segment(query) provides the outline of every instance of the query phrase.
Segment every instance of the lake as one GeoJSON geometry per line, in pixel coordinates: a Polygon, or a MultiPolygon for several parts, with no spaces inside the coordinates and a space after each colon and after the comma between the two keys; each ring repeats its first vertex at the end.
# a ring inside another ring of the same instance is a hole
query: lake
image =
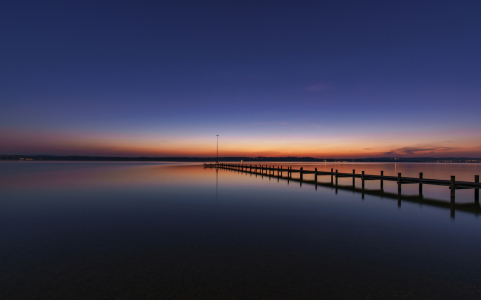
{"type": "MultiPolygon", "coordinates": [[[[360,193],[321,185],[316,189],[314,185],[221,169],[204,168],[202,164],[178,163],[0,162],[0,299],[134,299],[303,299],[307,298],[364,299],[408,298],[413,299],[481,299],[481,222],[478,213],[460,210],[452,217],[449,209],[416,202],[394,200],[387,197],[360,193]]],[[[324,171],[334,168],[340,172],[373,174],[398,175],[416,177],[423,171],[424,178],[447,179],[454,174],[457,180],[473,181],[481,171],[480,164],[358,163],[286,163],[281,166],[324,171]]],[[[449,202],[449,188],[424,185],[424,197],[449,202]]],[[[473,203],[473,190],[460,190],[456,192],[456,203],[473,203]]],[[[403,185],[403,194],[417,194],[417,185],[403,185]]],[[[397,192],[397,183],[385,181],[385,192],[397,192]]],[[[379,181],[367,181],[366,189],[379,189],[379,181]]],[[[353,179],[339,179],[339,184],[349,186],[353,179]]],[[[330,177],[319,176],[319,182],[330,182],[330,177]]]]}

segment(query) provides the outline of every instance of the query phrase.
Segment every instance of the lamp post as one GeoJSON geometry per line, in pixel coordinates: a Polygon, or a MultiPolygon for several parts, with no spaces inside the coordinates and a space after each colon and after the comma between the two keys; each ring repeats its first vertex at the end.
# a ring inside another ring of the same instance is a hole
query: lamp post
{"type": "Polygon", "coordinates": [[[216,163],[218,163],[218,136],[220,135],[216,135],[217,137],[217,154],[216,163]]]}

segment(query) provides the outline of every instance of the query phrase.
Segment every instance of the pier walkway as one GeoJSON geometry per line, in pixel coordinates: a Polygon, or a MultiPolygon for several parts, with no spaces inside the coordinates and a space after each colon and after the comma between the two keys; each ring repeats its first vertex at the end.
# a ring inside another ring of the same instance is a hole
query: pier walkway
{"type": "Polygon", "coordinates": [[[332,168],[331,171],[318,171],[316,167],[314,170],[294,169],[291,167],[261,165],[221,163],[205,163],[203,167],[210,168],[215,168],[231,170],[248,173],[300,182],[300,184],[305,183],[323,186],[327,186],[336,188],[336,193],[338,189],[349,190],[362,193],[364,199],[364,194],[373,195],[390,198],[397,198],[399,207],[402,200],[443,207],[451,209],[451,216],[454,216],[454,209],[465,211],[473,212],[477,215],[481,213],[481,209],[479,203],[479,190],[481,187],[479,180],[479,175],[475,175],[474,182],[460,181],[455,181],[455,176],[451,176],[451,180],[443,180],[423,178],[423,173],[419,173],[419,178],[407,177],[402,177],[401,172],[396,176],[385,176],[381,170],[380,175],[365,174],[365,172],[357,173],[353,169],[353,173],[340,173],[332,168]],[[425,199],[423,196],[423,185],[436,185],[449,187],[450,191],[450,202],[432,199],[425,199]],[[455,191],[458,189],[474,189],[474,203],[455,203],[455,191]],[[419,184],[419,194],[415,196],[406,196],[401,193],[403,184],[419,184]],[[398,190],[397,194],[384,192],[384,181],[391,181],[396,182],[398,186],[398,190]],[[366,180],[380,180],[380,190],[368,190],[364,188],[366,180]],[[352,186],[338,185],[338,178],[352,178],[352,186]],[[318,182],[318,176],[330,176],[330,183],[324,183],[318,182]],[[314,174],[314,180],[305,180],[303,176],[309,174],[314,174]],[[356,188],[355,183],[356,178],[361,179],[361,188],[356,188]],[[299,177],[295,178],[291,177],[293,173],[299,173],[299,177]]]}

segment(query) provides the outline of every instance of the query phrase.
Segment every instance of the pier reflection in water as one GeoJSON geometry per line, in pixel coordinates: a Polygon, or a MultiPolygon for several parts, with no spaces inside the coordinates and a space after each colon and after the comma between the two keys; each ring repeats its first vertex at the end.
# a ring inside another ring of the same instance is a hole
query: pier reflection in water
{"type": "MultiPolygon", "coordinates": [[[[77,297],[90,298],[295,298],[392,298],[396,297],[481,299],[481,273],[479,269],[481,244],[480,219],[472,212],[457,210],[455,219],[449,218],[445,208],[410,202],[403,198],[401,209],[387,197],[369,193],[369,189],[379,189],[379,183],[366,182],[364,200],[357,191],[339,187],[337,193],[331,186],[306,184],[299,188],[299,182],[227,170],[205,169],[201,164],[69,163],[0,163],[0,260],[0,296],[7,299],[24,298],[44,299],[77,297]]],[[[448,174],[465,181],[478,173],[470,166],[463,170],[446,170],[448,174]]],[[[440,200],[450,202],[446,187],[435,187],[428,197],[424,186],[425,198],[440,195],[440,200]]],[[[472,189],[469,194],[457,194],[456,203],[472,202],[472,189]]],[[[384,182],[384,192],[397,194],[396,183],[384,182]]],[[[412,173],[424,172],[426,178],[447,178],[429,175],[429,165],[412,173]]],[[[339,185],[352,186],[352,178],[339,178],[339,185]]],[[[354,169],[379,174],[367,168],[347,166],[347,171],[354,169]]],[[[387,176],[398,172],[383,166],[387,176]]],[[[303,168],[320,170],[322,166],[309,165],[303,168]]],[[[360,181],[354,181],[356,189],[362,186],[360,181]]],[[[330,178],[318,179],[328,185],[330,178]]]]}
{"type": "Polygon", "coordinates": [[[455,176],[450,176],[451,180],[429,179],[423,177],[423,172],[419,172],[419,178],[403,177],[400,172],[396,176],[386,176],[382,169],[379,175],[365,174],[365,170],[357,175],[354,168],[352,174],[342,173],[332,167],[330,171],[318,171],[318,167],[313,170],[304,170],[304,166],[297,169],[280,165],[267,165],[228,163],[205,163],[203,168],[215,168],[217,173],[218,169],[255,174],[259,174],[263,177],[265,174],[269,179],[272,177],[285,180],[288,182],[293,180],[299,182],[300,186],[304,183],[313,184],[317,190],[318,185],[334,188],[337,195],[338,189],[348,190],[362,194],[363,200],[365,193],[391,198],[397,198],[399,208],[403,198],[408,201],[440,207],[449,208],[451,212],[451,217],[454,218],[456,209],[474,213],[477,215],[481,212],[481,208],[479,202],[479,188],[481,188],[479,181],[479,175],[474,175],[474,182],[460,181],[455,181],[455,176]],[[423,185],[445,186],[449,188],[450,192],[450,203],[440,200],[425,198],[423,192],[423,185]],[[456,189],[470,189],[474,191],[474,201],[471,203],[466,203],[456,204],[455,199],[456,189]],[[411,195],[407,196],[402,194],[402,184],[417,184],[419,189],[418,195],[411,195]],[[384,190],[384,181],[391,181],[397,183],[397,194],[386,192],[384,190]],[[381,183],[379,189],[375,190],[365,190],[365,182],[369,180],[377,180],[381,183]],[[347,186],[339,185],[339,178],[352,178],[352,186],[347,186]],[[319,182],[318,176],[330,176],[330,183],[319,182]],[[356,188],[355,179],[361,179],[361,188],[356,188]],[[313,180],[304,179],[307,174],[311,174],[314,176],[313,180]],[[295,173],[298,174],[297,178],[293,177],[295,173]]]}

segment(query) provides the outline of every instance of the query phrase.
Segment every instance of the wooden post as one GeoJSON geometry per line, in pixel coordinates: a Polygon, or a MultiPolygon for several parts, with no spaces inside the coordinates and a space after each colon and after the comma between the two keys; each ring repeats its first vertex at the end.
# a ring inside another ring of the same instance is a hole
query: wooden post
{"type": "Polygon", "coordinates": [[[338,171],[336,168],[335,181],[335,185],[336,189],[335,190],[337,195],[338,189],[338,171]]]}
{"type": "Polygon", "coordinates": [[[398,207],[401,207],[401,190],[402,178],[401,173],[398,173],[398,181],[397,179],[398,187],[398,207]]]}
{"type": "Polygon", "coordinates": [[[301,167],[300,170],[300,180],[302,183],[303,179],[303,167],[301,167]]]}
{"type": "Polygon", "coordinates": [[[362,184],[362,195],[364,199],[364,192],[365,184],[365,180],[364,175],[365,177],[365,171],[362,171],[362,178],[361,176],[362,184]]]}
{"type": "Polygon", "coordinates": [[[455,183],[455,176],[451,176],[451,182],[450,187],[451,191],[450,195],[451,193],[451,203],[454,204],[455,204],[455,188],[456,190],[455,183]]]}
{"type": "Polygon", "coordinates": [[[450,191],[450,200],[451,204],[450,213],[451,218],[454,219],[455,217],[455,191],[456,187],[455,184],[455,176],[451,176],[450,191]]]}
{"type": "MultiPolygon", "coordinates": [[[[423,184],[421,183],[419,183],[419,197],[422,198],[423,198],[423,184]]],[[[422,179],[423,179],[423,172],[420,172],[419,174],[419,178],[422,179]]]]}
{"type": "Polygon", "coordinates": [[[398,197],[402,196],[401,195],[401,183],[402,185],[401,173],[398,173],[398,181],[397,179],[398,187],[398,197]]]}
{"type": "Polygon", "coordinates": [[[318,176],[317,172],[317,168],[315,168],[315,174],[314,178],[316,186],[317,186],[317,180],[318,182],[317,178],[318,176]]]}
{"type": "Polygon", "coordinates": [[[383,181],[382,177],[384,176],[384,172],[382,171],[381,170],[381,174],[380,187],[382,192],[383,190],[383,181]]]}
{"type": "MultiPolygon", "coordinates": [[[[475,189],[475,204],[479,205],[479,189],[475,189]]],[[[478,183],[479,183],[479,175],[475,175],[475,182],[478,183]]]]}
{"type": "Polygon", "coordinates": [[[450,193],[451,203],[450,215],[454,220],[455,216],[455,188],[456,190],[455,181],[455,176],[451,176],[450,190],[452,191],[450,193]]]}
{"type": "Polygon", "coordinates": [[[355,169],[353,169],[353,188],[355,188],[355,169]]]}
{"type": "Polygon", "coordinates": [[[283,169],[281,165],[280,167],[280,177],[282,177],[283,173],[283,169]]]}
{"type": "Polygon", "coordinates": [[[333,168],[331,168],[331,185],[333,185],[333,168]]]}

